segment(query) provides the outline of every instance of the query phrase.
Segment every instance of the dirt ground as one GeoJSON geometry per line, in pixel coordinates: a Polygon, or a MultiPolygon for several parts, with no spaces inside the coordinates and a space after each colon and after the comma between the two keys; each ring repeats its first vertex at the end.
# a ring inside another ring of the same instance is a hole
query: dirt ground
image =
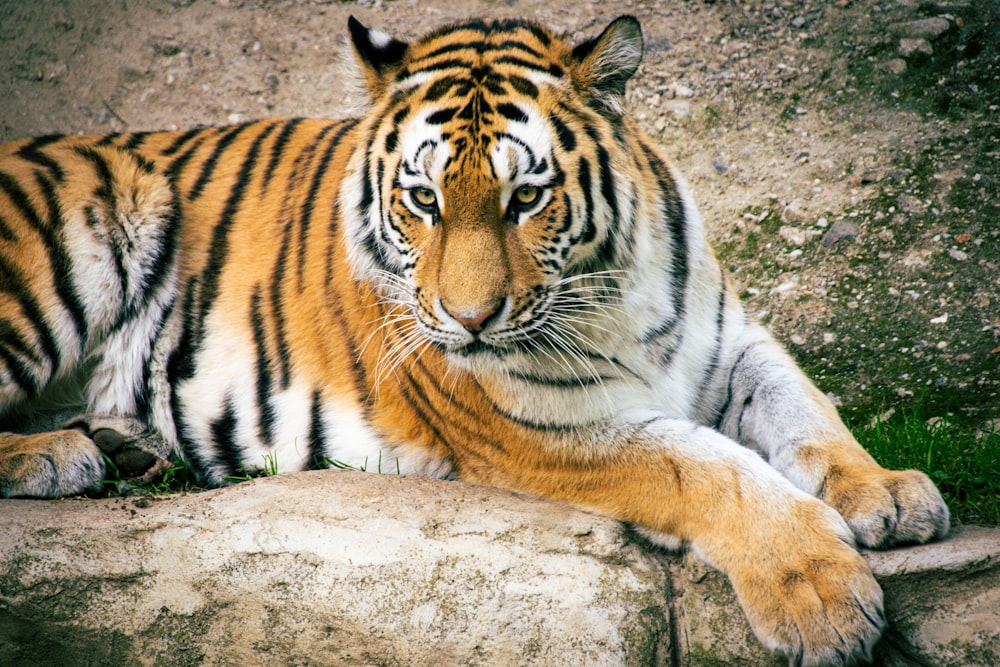
{"type": "Polygon", "coordinates": [[[753,313],[771,327],[847,414],[858,418],[919,404],[927,418],[950,412],[972,425],[1000,417],[1000,5],[994,0],[727,0],[653,1],[633,0],[377,1],[371,2],[204,0],[0,0],[0,140],[46,133],[104,132],[187,127],[271,116],[338,116],[353,103],[339,83],[335,63],[348,14],[405,40],[459,16],[502,15],[534,18],[577,40],[596,34],[617,15],[629,13],[641,19],[646,42],[645,61],[629,90],[629,107],[687,175],[703,208],[711,236],[753,313]]]}

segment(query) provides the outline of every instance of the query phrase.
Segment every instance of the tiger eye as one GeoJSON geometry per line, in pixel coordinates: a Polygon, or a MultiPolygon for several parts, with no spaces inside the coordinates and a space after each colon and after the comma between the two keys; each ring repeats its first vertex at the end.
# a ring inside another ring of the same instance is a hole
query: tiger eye
{"type": "Polygon", "coordinates": [[[514,193],[514,199],[519,206],[528,206],[536,202],[541,194],[541,190],[536,186],[528,185],[524,185],[517,188],[514,193]]]}
{"type": "Polygon", "coordinates": [[[436,194],[429,188],[419,187],[411,190],[411,195],[415,203],[419,206],[426,209],[432,209],[436,207],[436,194]]]}

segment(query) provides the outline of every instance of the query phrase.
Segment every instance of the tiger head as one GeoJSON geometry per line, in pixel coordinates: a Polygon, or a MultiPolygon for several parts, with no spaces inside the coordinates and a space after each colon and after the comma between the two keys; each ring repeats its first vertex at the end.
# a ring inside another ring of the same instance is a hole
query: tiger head
{"type": "Polygon", "coordinates": [[[340,205],[345,208],[354,274],[390,294],[410,315],[421,335],[461,363],[485,363],[539,347],[586,348],[579,324],[602,309],[599,302],[620,299],[616,278],[626,261],[620,239],[633,223],[636,187],[628,175],[629,141],[622,109],[626,82],[637,69],[642,55],[642,35],[637,20],[627,16],[615,20],[596,38],[573,47],[534,23],[518,20],[471,21],[449,26],[408,45],[350,19],[349,26],[354,55],[371,102],[360,128],[366,141],[355,154],[340,205]]]}

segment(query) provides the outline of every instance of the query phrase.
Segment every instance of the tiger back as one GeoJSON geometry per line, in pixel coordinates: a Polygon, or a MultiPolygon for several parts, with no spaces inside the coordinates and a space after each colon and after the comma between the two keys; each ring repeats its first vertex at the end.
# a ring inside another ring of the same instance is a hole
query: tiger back
{"type": "Polygon", "coordinates": [[[660,545],[687,545],[728,575],[759,638],[797,664],[843,664],[869,655],[884,626],[881,591],[853,545],[877,547],[944,536],[948,529],[948,510],[926,475],[884,470],[857,444],[827,400],[766,331],[747,317],[706,242],[700,215],[683,180],[624,111],[624,88],[642,59],[642,34],[634,17],[620,17],[595,38],[573,46],[533,22],[476,19],[444,27],[410,44],[349,21],[357,78],[371,102],[359,118],[345,121],[278,119],[187,131],[29,139],[0,146],[0,423],[5,429],[40,413],[53,394],[79,410],[62,428],[0,434],[0,494],[45,497],[74,494],[98,487],[110,460],[125,476],[147,481],[178,455],[206,486],[248,474],[339,466],[467,479],[587,507],[630,523],[660,545]]]}

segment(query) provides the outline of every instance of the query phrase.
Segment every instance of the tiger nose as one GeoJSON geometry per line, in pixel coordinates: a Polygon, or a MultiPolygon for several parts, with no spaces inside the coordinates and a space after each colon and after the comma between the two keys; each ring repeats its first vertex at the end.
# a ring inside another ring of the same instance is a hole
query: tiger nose
{"type": "Polygon", "coordinates": [[[471,333],[479,333],[484,329],[490,319],[497,315],[502,306],[503,300],[499,300],[492,305],[481,309],[459,309],[451,308],[442,303],[442,306],[447,313],[467,330],[471,333]]]}

